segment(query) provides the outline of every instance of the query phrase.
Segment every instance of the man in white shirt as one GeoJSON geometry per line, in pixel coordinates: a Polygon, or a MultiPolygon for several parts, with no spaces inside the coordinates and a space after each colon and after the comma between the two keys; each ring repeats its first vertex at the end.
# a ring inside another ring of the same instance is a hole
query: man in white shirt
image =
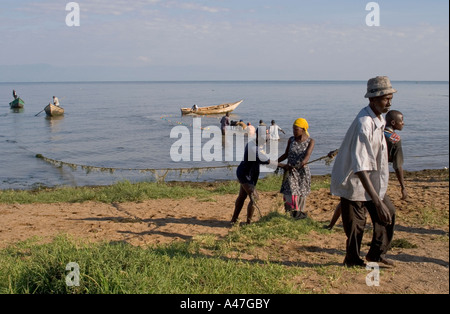
{"type": "Polygon", "coordinates": [[[274,120],[271,121],[271,125],[269,128],[269,136],[270,140],[278,141],[280,138],[278,131],[280,131],[284,134],[285,134],[284,130],[283,130],[276,124],[274,120]]]}
{"type": "Polygon", "coordinates": [[[370,104],[362,109],[351,125],[344,139],[334,164],[331,179],[331,194],[341,197],[342,217],[345,232],[347,236],[347,246],[344,266],[365,266],[364,262],[360,257],[360,249],[366,222],[366,209],[369,213],[373,223],[373,237],[370,249],[365,259],[370,262],[378,262],[393,266],[391,261],[386,259],[385,255],[388,250],[393,237],[395,218],[395,208],[386,193],[388,184],[389,174],[387,145],[384,135],[384,129],[385,121],[381,114],[389,112],[393,95],[397,91],[393,89],[389,77],[379,76],[368,81],[368,89],[365,98],[369,98],[370,104]]]}

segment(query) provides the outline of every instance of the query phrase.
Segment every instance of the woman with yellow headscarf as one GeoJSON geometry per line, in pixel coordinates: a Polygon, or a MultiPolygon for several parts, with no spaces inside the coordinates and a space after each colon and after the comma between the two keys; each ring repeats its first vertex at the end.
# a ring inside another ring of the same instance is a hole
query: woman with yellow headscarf
{"type": "Polygon", "coordinates": [[[302,219],[308,217],[305,211],[306,197],[310,194],[311,188],[311,172],[307,164],[313,151],[316,142],[310,136],[308,131],[309,125],[307,121],[303,118],[298,118],[293,125],[293,132],[294,136],[289,139],[285,153],[278,158],[278,163],[288,159],[286,177],[283,181],[280,192],[283,193],[286,211],[291,213],[292,217],[296,219],[302,219]]]}

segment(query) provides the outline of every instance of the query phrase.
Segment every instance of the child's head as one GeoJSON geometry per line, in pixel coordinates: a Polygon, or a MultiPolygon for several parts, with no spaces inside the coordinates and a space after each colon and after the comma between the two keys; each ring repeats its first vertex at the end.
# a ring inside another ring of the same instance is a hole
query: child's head
{"type": "Polygon", "coordinates": [[[386,115],[386,126],[390,126],[391,127],[395,130],[397,130],[401,131],[402,130],[404,126],[403,115],[400,111],[394,110],[390,110],[386,115]]]}

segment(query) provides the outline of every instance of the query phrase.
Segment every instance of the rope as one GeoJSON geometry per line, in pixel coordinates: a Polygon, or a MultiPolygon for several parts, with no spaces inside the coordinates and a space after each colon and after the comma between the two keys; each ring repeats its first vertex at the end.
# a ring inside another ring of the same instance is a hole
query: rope
{"type": "MultiPolygon", "coordinates": [[[[80,169],[84,170],[88,174],[93,171],[108,172],[112,174],[117,171],[135,171],[143,173],[151,172],[159,182],[160,179],[164,180],[169,172],[179,172],[181,176],[182,174],[221,169],[231,169],[239,166],[237,165],[216,166],[208,167],[177,168],[166,168],[162,169],[150,168],[145,169],[139,168],[126,168],[104,167],[84,165],[74,163],[70,163],[46,157],[41,154],[36,154],[35,157],[53,165],[57,167],[61,167],[66,166],[74,170],[80,169]]],[[[331,152],[327,155],[319,158],[308,163],[309,164],[322,160],[327,158],[332,160],[337,154],[337,150],[331,152]]]]}
{"type": "Polygon", "coordinates": [[[82,169],[88,174],[93,171],[108,172],[112,174],[117,171],[136,171],[142,173],[152,173],[155,178],[158,182],[164,182],[169,172],[178,172],[181,177],[184,174],[188,174],[198,172],[200,175],[202,172],[215,170],[220,169],[231,169],[238,166],[236,165],[232,165],[209,167],[178,168],[151,169],[131,168],[123,168],[103,167],[83,165],[61,161],[53,159],[46,157],[41,154],[37,154],[35,157],[53,165],[57,167],[61,167],[66,166],[73,170],[82,169]]]}
{"type": "MultiPolygon", "coordinates": [[[[157,182],[164,182],[169,172],[178,172],[181,177],[184,174],[188,174],[197,172],[199,175],[203,172],[221,169],[227,169],[231,170],[233,168],[238,167],[238,165],[215,166],[211,167],[203,167],[181,168],[166,168],[162,169],[150,168],[146,169],[138,168],[126,168],[104,167],[84,165],[74,163],[70,163],[46,157],[41,154],[36,154],[35,157],[55,166],[60,168],[66,166],[70,168],[74,171],[78,169],[84,170],[88,174],[93,171],[106,172],[113,174],[117,171],[136,171],[142,173],[151,173],[155,178],[157,182]]],[[[331,152],[325,156],[319,158],[308,163],[309,164],[325,159],[329,159],[326,162],[327,164],[331,162],[337,154],[338,150],[336,150],[331,152]]]]}
{"type": "MultiPolygon", "coordinates": [[[[339,151],[338,148],[337,150],[331,151],[328,154],[307,163],[304,165],[308,165],[314,163],[318,161],[325,160],[325,164],[328,166],[332,164],[331,163],[337,155],[339,151]]],[[[282,169],[284,170],[283,174],[283,178],[282,180],[283,184],[288,177],[289,171],[286,171],[286,169],[282,169]]],[[[293,167],[298,170],[302,168],[299,167],[293,167]]],[[[276,173],[278,173],[280,168],[277,168],[276,173]]]]}
{"type": "Polygon", "coordinates": [[[325,163],[328,167],[337,155],[339,151],[340,150],[333,150],[335,151],[331,151],[326,155],[314,160],[307,163],[306,165],[308,165],[321,160],[325,160],[325,163]]]}
{"type": "Polygon", "coordinates": [[[442,154],[430,155],[414,156],[408,156],[408,158],[423,158],[434,157],[438,157],[449,156],[449,153],[445,153],[447,154],[442,154]]]}

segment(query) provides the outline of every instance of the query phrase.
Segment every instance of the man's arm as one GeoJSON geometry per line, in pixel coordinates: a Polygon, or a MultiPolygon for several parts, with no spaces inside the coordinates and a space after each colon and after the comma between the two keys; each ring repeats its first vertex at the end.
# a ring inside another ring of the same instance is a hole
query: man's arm
{"type": "Polygon", "coordinates": [[[402,167],[398,167],[395,171],[396,175],[401,187],[402,196],[402,200],[406,200],[408,196],[407,193],[404,181],[403,170],[403,168],[402,167]]]}
{"type": "Polygon", "coordinates": [[[399,183],[400,183],[402,195],[402,200],[404,200],[407,198],[407,194],[404,180],[403,171],[403,154],[402,143],[400,140],[394,147],[396,148],[392,150],[392,155],[393,167],[395,171],[399,183]]]}
{"type": "Polygon", "coordinates": [[[360,171],[362,172],[357,172],[356,174],[361,181],[363,185],[365,190],[369,195],[374,203],[376,207],[378,215],[381,221],[387,224],[391,224],[392,222],[392,218],[390,214],[389,210],[375,190],[372,183],[369,178],[368,172],[366,171],[360,171]]]}

